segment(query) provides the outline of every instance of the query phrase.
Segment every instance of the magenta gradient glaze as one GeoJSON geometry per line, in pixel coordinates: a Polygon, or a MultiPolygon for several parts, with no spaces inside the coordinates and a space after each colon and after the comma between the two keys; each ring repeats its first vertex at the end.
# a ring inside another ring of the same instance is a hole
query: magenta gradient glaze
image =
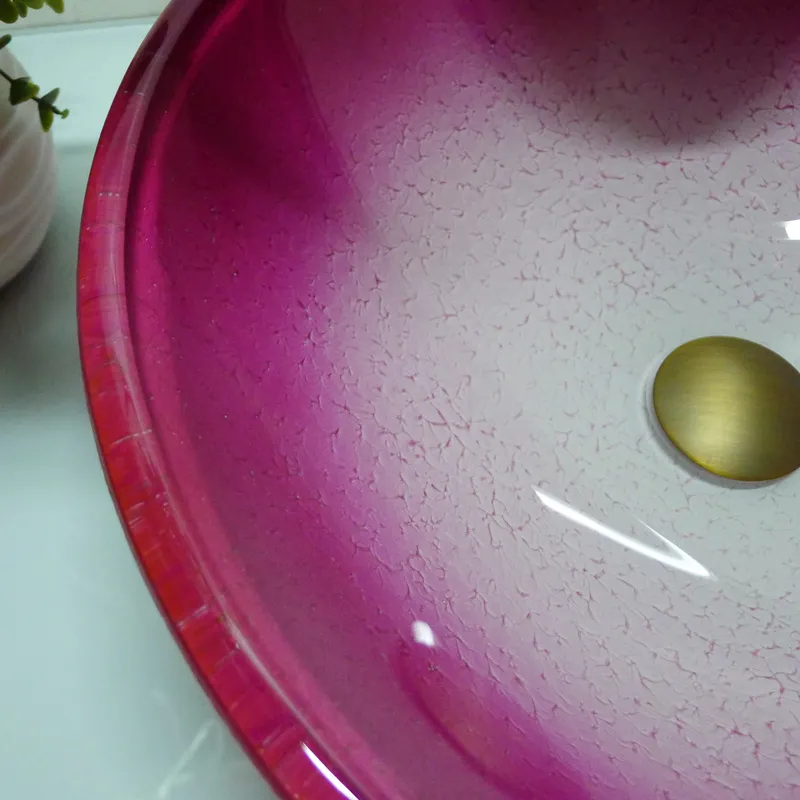
{"type": "MultiPolygon", "coordinates": [[[[110,114],[90,178],[81,244],[79,307],[81,346],[89,402],[109,482],[144,574],[199,678],[263,772],[287,798],[378,800],[683,800],[800,797],[799,684],[784,596],[759,607],[745,581],[716,581],[688,555],[679,569],[584,531],[586,516],[564,521],[566,503],[627,525],[626,504],[645,513],[678,483],[700,493],[718,491],[674,469],[667,485],[647,464],[671,466],[636,417],[641,382],[664,342],[648,351],[647,324],[619,312],[626,274],[616,261],[599,310],[586,325],[566,286],[584,286],[582,260],[595,258],[607,241],[581,231],[588,218],[613,232],[658,192],[631,190],[628,213],[608,199],[652,170],[698,169],[680,159],[700,142],[759,135],[757,99],[764,86],[792,85],[798,12],[788,5],[706,2],[499,0],[174,0],[131,66],[110,114]],[[617,394],[630,423],[595,441],[575,421],[582,415],[610,413],[617,394]],[[584,351],[631,318],[611,374],[584,351]],[[551,235],[551,219],[574,220],[551,235]],[[339,776],[331,781],[309,752],[339,776]]],[[[726,547],[698,538],[692,553],[719,574],[726,547]]],[[[764,128],[792,124],[793,101],[776,99],[764,128]]],[[[667,499],[658,527],[683,542],[667,499]]],[[[662,235],[652,219],[641,237],[662,235]]]]}

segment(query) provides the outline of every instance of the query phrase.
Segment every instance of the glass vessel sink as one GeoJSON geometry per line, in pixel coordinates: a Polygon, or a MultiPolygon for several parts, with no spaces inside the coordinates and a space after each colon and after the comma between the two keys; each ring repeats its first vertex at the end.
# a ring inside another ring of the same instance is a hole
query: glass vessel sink
{"type": "Polygon", "coordinates": [[[673,447],[652,413],[652,383],[663,358],[684,343],[703,336],[743,337],[800,366],[800,151],[797,124],[800,5],[776,2],[468,0],[228,0],[175,0],[124,78],[104,132],[88,189],[80,253],[79,318],[88,399],[111,488],[147,581],[187,658],[257,764],[286,797],[374,800],[786,800],[800,795],[798,575],[798,473],[776,481],[739,483],[704,472],[673,447]]]}

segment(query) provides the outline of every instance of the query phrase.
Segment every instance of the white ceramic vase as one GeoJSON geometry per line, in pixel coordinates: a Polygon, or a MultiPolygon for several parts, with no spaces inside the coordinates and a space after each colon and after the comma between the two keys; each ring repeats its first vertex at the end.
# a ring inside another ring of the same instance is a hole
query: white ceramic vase
{"type": "MultiPolygon", "coordinates": [[[[27,102],[15,107],[8,102],[8,83],[0,79],[0,287],[9,282],[29,263],[42,243],[53,213],[56,180],[54,148],[51,135],[42,132],[35,103],[27,102]]],[[[6,47],[0,51],[0,68],[13,77],[21,77],[27,73],[6,47]]]]}

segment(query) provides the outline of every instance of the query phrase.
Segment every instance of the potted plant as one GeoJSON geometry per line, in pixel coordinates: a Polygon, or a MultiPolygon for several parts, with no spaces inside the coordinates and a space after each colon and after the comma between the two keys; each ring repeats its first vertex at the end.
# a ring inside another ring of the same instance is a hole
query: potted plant
{"type": "MultiPolygon", "coordinates": [[[[56,116],[66,117],[69,112],[56,106],[58,88],[43,94],[8,48],[12,36],[0,35],[0,82],[7,83],[7,91],[0,91],[0,287],[15,277],[32,258],[41,245],[52,217],[55,193],[55,154],[49,130],[56,116]]],[[[63,12],[63,0],[0,0],[0,23],[12,24],[32,10],[41,9],[46,5],[58,13],[63,12]]]]}

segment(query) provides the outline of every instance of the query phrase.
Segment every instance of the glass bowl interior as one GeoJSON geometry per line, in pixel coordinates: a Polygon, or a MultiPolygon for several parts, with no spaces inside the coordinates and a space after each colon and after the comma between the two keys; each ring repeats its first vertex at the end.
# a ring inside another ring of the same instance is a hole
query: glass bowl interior
{"type": "Polygon", "coordinates": [[[81,255],[81,342],[90,404],[112,489],[147,578],[198,674],[256,760],[282,790],[320,797],[453,799],[790,798],[798,789],[796,588],[798,475],[771,483],[737,484],[703,473],[672,448],[653,417],[650,393],[656,369],[672,349],[699,336],[737,336],[759,342],[799,365],[797,61],[800,10],[792,5],[644,0],[557,4],[535,0],[410,0],[406,2],[279,0],[174,2],[129,71],[103,136],[89,189],[81,255]]]}

